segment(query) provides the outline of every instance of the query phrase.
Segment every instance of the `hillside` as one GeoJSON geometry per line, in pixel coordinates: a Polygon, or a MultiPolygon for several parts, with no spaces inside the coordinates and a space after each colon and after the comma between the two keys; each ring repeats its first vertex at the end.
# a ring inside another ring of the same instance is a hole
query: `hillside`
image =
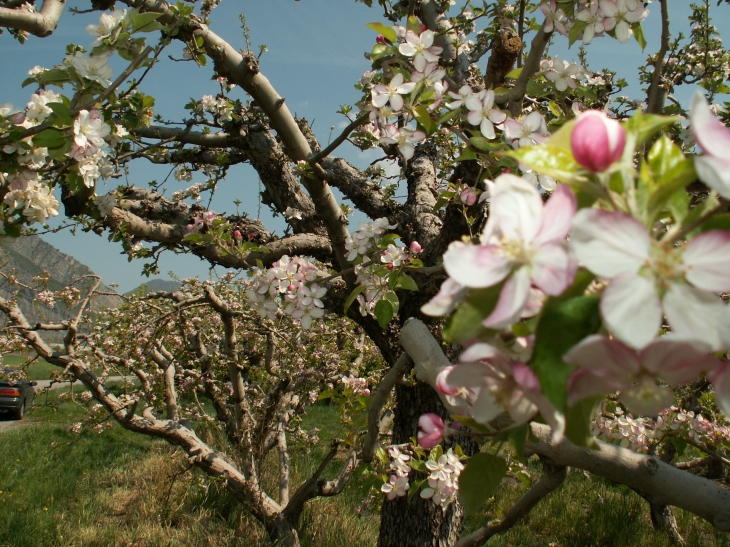
{"type": "MultiPolygon", "coordinates": [[[[84,276],[95,274],[92,270],[72,257],[61,252],[37,236],[33,235],[17,238],[0,237],[0,270],[8,275],[12,270],[18,281],[24,284],[34,286],[33,278],[47,271],[51,278],[47,288],[53,291],[57,291],[84,276]]],[[[69,311],[63,303],[57,302],[53,309],[32,302],[33,294],[22,294],[19,301],[21,309],[31,323],[42,322],[56,322],[69,317],[69,311]]],[[[105,295],[96,297],[92,304],[92,309],[96,310],[105,307],[118,307],[124,300],[118,296],[105,295]]],[[[7,297],[16,289],[3,280],[0,284],[0,296],[7,297]]],[[[102,284],[98,289],[109,294],[115,291],[102,284]]],[[[90,280],[76,287],[82,290],[89,286],[90,280]]]]}
{"type": "Polygon", "coordinates": [[[152,292],[158,292],[162,291],[167,292],[173,292],[179,289],[182,285],[180,282],[176,281],[157,279],[153,279],[144,283],[131,291],[124,294],[128,295],[132,295],[141,291],[145,294],[152,292]]]}

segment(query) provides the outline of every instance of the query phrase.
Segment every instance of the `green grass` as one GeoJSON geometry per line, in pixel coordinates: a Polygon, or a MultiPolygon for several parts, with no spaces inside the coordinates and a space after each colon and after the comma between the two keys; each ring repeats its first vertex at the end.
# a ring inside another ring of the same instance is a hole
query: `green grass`
{"type": "MultiPolygon", "coordinates": [[[[130,547],[188,547],[216,545],[222,547],[266,547],[270,545],[263,528],[218,483],[194,469],[189,471],[183,452],[160,441],[125,431],[119,425],[99,436],[91,432],[78,436],[67,433],[64,426],[83,417],[82,411],[70,403],[54,404],[55,392],[50,392],[48,405],[33,408],[25,417],[32,425],[7,430],[0,434],[0,547],[130,547]]],[[[646,503],[628,488],[576,471],[570,473],[564,485],[538,505],[524,522],[492,540],[487,545],[502,547],[669,547],[669,539],[653,531],[646,503]]],[[[303,547],[369,547],[376,544],[379,520],[377,516],[356,517],[354,512],[366,494],[356,480],[338,497],[310,501],[301,519],[300,536],[303,547]]],[[[334,407],[314,406],[304,420],[304,428],[320,427],[321,444],[308,453],[302,448],[293,449],[293,484],[305,479],[320,462],[332,439],[343,434],[334,407]]],[[[677,510],[678,522],[689,547],[729,546],[728,537],[693,515],[677,510]]],[[[506,484],[486,506],[484,515],[467,518],[466,527],[472,530],[501,515],[525,492],[521,486],[506,484]]],[[[274,453],[260,471],[262,481],[269,491],[274,491],[276,458],[274,453]]],[[[213,446],[220,441],[218,430],[200,428],[199,435],[213,446]]],[[[333,462],[324,475],[332,478],[341,465],[341,459],[333,462]]],[[[539,475],[539,464],[530,462],[536,479],[539,475]]]]}
{"type": "MultiPolygon", "coordinates": [[[[50,379],[52,371],[56,371],[60,370],[58,367],[49,363],[43,359],[38,358],[25,368],[26,374],[30,380],[45,380],[50,379]]],[[[2,366],[8,368],[20,368],[28,362],[28,357],[23,355],[5,355],[2,359],[2,366]]]]}

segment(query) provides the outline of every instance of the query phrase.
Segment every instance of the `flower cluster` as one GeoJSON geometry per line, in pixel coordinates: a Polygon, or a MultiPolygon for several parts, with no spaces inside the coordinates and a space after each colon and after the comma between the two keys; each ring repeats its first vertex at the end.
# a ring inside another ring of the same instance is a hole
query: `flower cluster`
{"type": "Polygon", "coordinates": [[[317,280],[325,275],[311,260],[300,257],[291,258],[285,255],[269,268],[262,270],[257,268],[252,271],[252,279],[246,293],[249,302],[258,312],[261,317],[274,319],[279,310],[300,321],[303,328],[307,329],[311,327],[313,319],[321,319],[324,315],[324,305],[322,299],[328,290],[318,284],[317,280]]]}
{"type": "Polygon", "coordinates": [[[212,114],[221,122],[226,122],[232,120],[233,107],[229,100],[223,97],[214,97],[210,95],[204,95],[200,102],[201,107],[203,110],[212,114]]]}
{"type": "Polygon", "coordinates": [[[389,475],[388,481],[381,486],[381,492],[386,495],[388,500],[392,500],[398,497],[402,497],[406,495],[410,489],[409,476],[411,469],[408,463],[411,459],[409,455],[403,453],[396,447],[392,447],[387,450],[391,460],[389,470],[393,473],[389,475]]]}
{"type": "Polygon", "coordinates": [[[351,391],[353,395],[361,395],[369,396],[371,392],[368,386],[368,381],[364,378],[360,378],[351,374],[346,376],[342,376],[340,382],[347,390],[351,391]]]}
{"type": "Polygon", "coordinates": [[[344,243],[348,253],[346,257],[349,262],[355,262],[359,260],[363,262],[370,262],[368,254],[375,249],[387,230],[395,228],[395,226],[390,226],[387,218],[380,218],[372,222],[360,222],[358,231],[351,233],[344,243]]]}
{"type": "Polygon", "coordinates": [[[37,223],[45,224],[49,216],[57,216],[59,204],[50,187],[44,183],[37,172],[25,170],[19,173],[7,175],[0,174],[0,183],[6,181],[9,189],[3,201],[7,211],[11,213],[16,210],[22,210],[22,214],[29,223],[37,223]]]}
{"type": "Polygon", "coordinates": [[[450,448],[447,452],[436,459],[429,459],[425,465],[429,473],[428,482],[428,487],[422,489],[420,493],[421,498],[427,499],[431,499],[435,505],[445,507],[455,501],[458,493],[458,478],[464,467],[459,458],[450,448]]]}

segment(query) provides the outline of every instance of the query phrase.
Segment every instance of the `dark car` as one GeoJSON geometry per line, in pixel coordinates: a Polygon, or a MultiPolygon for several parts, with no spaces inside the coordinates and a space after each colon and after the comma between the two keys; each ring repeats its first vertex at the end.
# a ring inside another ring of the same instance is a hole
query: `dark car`
{"type": "Polygon", "coordinates": [[[38,382],[26,380],[20,371],[8,369],[0,369],[0,411],[7,412],[11,412],[14,418],[18,420],[22,419],[24,412],[33,402],[35,394],[34,387],[38,382]]]}

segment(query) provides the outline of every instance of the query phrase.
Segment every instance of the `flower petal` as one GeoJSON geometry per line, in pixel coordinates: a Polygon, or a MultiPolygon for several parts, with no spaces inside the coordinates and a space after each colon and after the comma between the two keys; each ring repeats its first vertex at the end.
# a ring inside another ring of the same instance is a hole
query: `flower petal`
{"type": "Polygon", "coordinates": [[[488,237],[497,232],[509,238],[527,243],[532,242],[541,224],[543,203],[537,190],[530,182],[511,174],[503,174],[497,177],[489,189],[491,203],[490,214],[485,229],[484,236],[488,237]]]}
{"type": "Polygon", "coordinates": [[[563,241],[569,232],[576,212],[577,202],[576,197],[572,189],[567,185],[561,184],[554,191],[548,200],[543,209],[542,221],[534,242],[538,245],[551,241],[563,241]]]}
{"type": "Polygon", "coordinates": [[[496,252],[496,247],[491,245],[466,245],[460,242],[456,242],[449,247],[443,257],[445,270],[453,280],[464,287],[477,288],[484,288],[492,286],[503,280],[510,272],[512,265],[511,261],[496,252]]]}
{"type": "Polygon", "coordinates": [[[655,374],[670,385],[675,386],[687,383],[696,378],[702,372],[706,372],[714,369],[721,364],[720,360],[708,353],[712,349],[704,344],[672,337],[665,336],[652,343],[642,350],[639,357],[645,370],[655,374]]]}
{"type": "Polygon", "coordinates": [[[724,158],[707,156],[696,156],[694,159],[695,169],[699,179],[712,189],[717,191],[723,198],[730,199],[730,161],[724,158]]]}
{"type": "Polygon", "coordinates": [[[637,220],[625,214],[590,208],[578,211],[574,217],[571,243],[580,262],[593,272],[604,277],[610,278],[624,272],[636,272],[649,258],[651,238],[646,228],[637,220]]]}
{"type": "Polygon", "coordinates": [[[712,112],[702,92],[698,90],[693,97],[690,106],[690,119],[691,123],[690,128],[698,144],[703,151],[710,156],[721,158],[727,158],[727,152],[730,148],[730,130],[719,121],[712,112]]]}
{"type": "Polygon", "coordinates": [[[534,284],[545,293],[552,296],[560,295],[574,280],[577,269],[577,262],[572,251],[566,243],[550,243],[540,246],[532,261],[532,273],[531,277],[534,284]]]}
{"type": "Polygon", "coordinates": [[[590,371],[597,376],[603,378],[618,378],[637,374],[640,370],[640,363],[636,351],[619,340],[613,340],[601,335],[590,335],[572,348],[563,356],[563,360],[567,363],[590,371]]]}
{"type": "Polygon", "coordinates": [[[526,305],[530,292],[530,275],[527,267],[521,267],[514,272],[507,280],[502,289],[499,299],[495,308],[491,314],[483,322],[484,326],[495,329],[499,329],[516,323],[522,317],[522,312],[526,305]]]}
{"type": "Polygon", "coordinates": [[[722,300],[719,296],[698,289],[687,284],[671,283],[664,297],[663,302],[665,313],[673,332],[684,338],[695,340],[708,344],[715,351],[720,351],[723,346],[721,326],[725,317],[726,307],[722,300]]]}
{"type": "Polygon", "coordinates": [[[604,322],[610,331],[618,338],[634,348],[640,349],[650,343],[657,333],[661,325],[662,313],[660,300],[656,292],[654,280],[628,272],[615,277],[604,291],[601,299],[600,308],[604,322]]]}
{"type": "Polygon", "coordinates": [[[730,232],[723,230],[712,230],[701,234],[689,241],[683,254],[683,258],[687,268],[685,275],[688,281],[698,288],[713,292],[723,292],[730,291],[730,232]]]}

